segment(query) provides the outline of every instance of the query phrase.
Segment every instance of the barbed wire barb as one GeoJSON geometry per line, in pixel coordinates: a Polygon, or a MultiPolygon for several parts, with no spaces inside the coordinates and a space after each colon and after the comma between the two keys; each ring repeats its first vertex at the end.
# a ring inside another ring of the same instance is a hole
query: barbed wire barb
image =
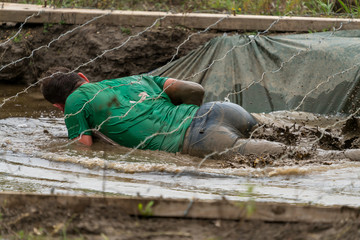
{"type": "Polygon", "coordinates": [[[258,32],[250,41],[242,45],[236,45],[234,46],[225,53],[221,58],[213,60],[207,67],[192,75],[184,78],[181,80],[187,80],[191,79],[195,77],[203,72],[207,71],[209,69],[217,62],[224,60],[230,52],[237,48],[241,48],[251,44],[251,43],[255,41],[255,39],[259,37],[262,34],[264,34],[270,31],[271,28],[280,21],[283,17],[279,17],[278,19],[271,23],[269,27],[266,30],[258,32]]]}
{"type": "Polygon", "coordinates": [[[110,12],[106,13],[105,13],[99,16],[97,16],[82,24],[62,34],[61,34],[56,38],[50,41],[48,44],[44,45],[41,46],[35,49],[27,56],[11,62],[0,67],[0,72],[6,68],[13,65],[18,63],[26,59],[33,57],[34,53],[44,48],[50,48],[51,45],[55,42],[67,35],[97,20],[98,19],[108,15],[112,13],[110,12]]]}
{"type": "MultiPolygon", "coordinates": [[[[166,15],[155,20],[153,24],[137,34],[131,36],[120,45],[113,48],[102,51],[100,54],[76,67],[68,73],[72,73],[104,56],[106,54],[110,52],[121,48],[134,38],[148,31],[167,16],[166,15]]],[[[257,37],[270,31],[273,26],[280,21],[282,17],[280,17],[275,21],[263,32],[259,32],[246,43],[242,45],[236,45],[226,52],[224,56],[218,59],[213,60],[210,65],[196,73],[183,79],[188,80],[195,77],[203,72],[208,70],[217,62],[224,60],[230,52],[237,48],[243,47],[248,45],[255,41],[257,37]]],[[[254,138],[256,132],[266,127],[266,124],[261,124],[251,132],[250,136],[245,141],[235,145],[220,152],[215,151],[203,157],[195,169],[199,170],[207,160],[216,155],[223,155],[239,148],[254,138]]],[[[279,68],[270,71],[266,71],[261,74],[260,80],[254,81],[247,87],[238,92],[230,93],[226,96],[227,100],[230,95],[240,93],[250,88],[253,84],[262,82],[266,74],[279,72],[289,63],[295,58],[308,51],[313,47],[310,44],[305,50],[301,49],[285,61],[280,64],[279,68]]],[[[147,137],[136,146],[128,151],[126,154],[121,155],[121,158],[126,158],[133,154],[136,150],[140,149],[150,139],[159,135],[166,135],[174,133],[179,130],[184,123],[192,118],[198,117],[186,117],[175,130],[164,132],[157,132],[147,137]]],[[[327,79],[305,94],[298,106],[292,110],[298,110],[308,96],[312,94],[317,89],[323,85],[330,82],[330,80],[355,68],[360,66],[360,62],[339,72],[327,77],[327,79]]],[[[214,26],[228,17],[229,15],[221,18],[214,23],[210,25],[205,29],[189,35],[182,43],[177,46],[176,51],[168,63],[160,68],[161,69],[171,63],[179,53],[180,48],[195,35],[205,33],[214,26]]],[[[100,124],[94,128],[85,130],[80,134],[80,138],[86,133],[90,131],[99,131],[106,122],[113,118],[124,118],[139,104],[144,100],[140,99],[130,107],[126,113],[121,116],[111,116],[106,119],[100,124]]],[[[321,135],[314,140],[310,145],[314,145],[324,137],[327,129],[335,127],[339,124],[344,123],[359,113],[360,107],[356,111],[344,119],[320,129],[321,135]]],[[[106,191],[106,184],[107,178],[108,164],[105,159],[103,162],[103,179],[102,192],[105,197],[106,191]]],[[[43,80],[44,78],[30,85],[22,91],[11,97],[3,100],[3,104],[0,104],[0,108],[8,101],[19,96],[19,94],[26,93],[30,88],[35,86],[43,80]]],[[[93,97],[86,102],[78,112],[64,116],[65,119],[79,113],[105,89],[101,89],[93,97]]],[[[342,28],[345,23],[341,23],[339,28],[334,28],[330,35],[321,39],[318,44],[320,44],[331,37],[342,28]]],[[[58,145],[46,150],[63,148],[77,142],[79,139],[74,139],[63,145],[58,145]]],[[[37,48],[27,57],[19,59],[10,64],[13,64],[32,57],[35,51],[41,50],[37,48]]],[[[48,47],[65,35],[61,35],[42,47],[48,47]]],[[[141,78],[139,80],[126,84],[120,84],[111,88],[134,84],[140,82],[141,78]]],[[[31,16],[29,16],[20,27],[19,31],[11,38],[14,39],[20,32],[23,26],[31,16]]],[[[156,98],[146,99],[146,101],[156,101],[166,89],[166,87],[156,98]]],[[[184,214],[186,215],[188,210],[192,204],[192,200],[184,214]]],[[[10,65],[1,66],[0,71],[4,69],[10,65]]],[[[212,106],[209,111],[198,118],[205,116],[210,112],[212,106]]],[[[12,39],[8,39],[5,43],[0,44],[0,46],[4,45],[12,39]]],[[[108,15],[108,13],[97,17],[98,18],[108,15]]],[[[181,176],[182,171],[175,176],[181,176]]],[[[50,77],[59,73],[53,73],[50,77]]],[[[90,21],[95,21],[95,18],[90,21]]],[[[286,156],[281,156],[281,159],[286,156]]],[[[79,25],[77,29],[81,27],[79,25]]],[[[70,31],[75,31],[74,29],[70,31]]]]}
{"type": "MultiPolygon", "coordinates": [[[[225,99],[229,99],[230,96],[233,95],[239,94],[243,92],[248,89],[255,84],[261,83],[265,78],[265,74],[271,73],[273,74],[279,72],[283,69],[285,65],[289,63],[296,57],[302,54],[303,53],[310,51],[313,47],[313,46],[311,43],[307,48],[303,49],[301,49],[296,53],[287,59],[287,60],[280,63],[280,67],[274,70],[272,70],[266,71],[261,74],[261,78],[259,80],[255,80],[250,83],[244,88],[238,91],[233,92],[226,95],[225,99]]],[[[317,44],[320,44],[324,42],[324,40],[328,39],[334,36],[334,34],[338,31],[343,27],[344,23],[340,23],[340,25],[338,28],[334,28],[332,32],[326,37],[321,38],[317,44]]],[[[351,23],[351,20],[350,20],[346,22],[347,24],[351,23]]],[[[322,86],[320,84],[318,87],[322,86]]],[[[306,96],[310,94],[309,92],[306,96]]],[[[303,100],[305,100],[305,96],[303,100]]]]}
{"type": "Polygon", "coordinates": [[[212,27],[217,25],[217,24],[230,17],[229,13],[228,15],[224,16],[219,19],[214,23],[210,25],[206,28],[203,30],[199,31],[195,33],[190,34],[183,42],[176,47],[176,51],[174,55],[172,57],[169,62],[168,62],[164,65],[161,67],[156,70],[158,71],[162,71],[160,70],[166,67],[171,63],[173,62],[173,61],[179,53],[180,48],[194,36],[197,35],[204,33],[210,30],[212,27]]]}
{"type": "MultiPolygon", "coordinates": [[[[125,41],[120,45],[111,49],[104,50],[103,52],[87,62],[83,63],[72,70],[73,71],[68,72],[68,74],[73,73],[82,67],[83,67],[95,61],[103,56],[107,53],[112,51],[117,50],[124,46],[127,43],[133,38],[139,36],[153,27],[161,20],[162,20],[168,15],[165,15],[161,17],[156,19],[152,25],[146,28],[142,31],[138,33],[127,38],[127,40],[125,41]]],[[[1,105],[0,103],[0,108],[2,108],[5,104],[7,102],[15,98],[16,98],[21,94],[25,93],[31,88],[37,85],[46,78],[54,76],[55,74],[59,74],[61,72],[56,72],[49,76],[40,79],[34,83],[31,84],[22,91],[19,92],[15,95],[5,99],[4,98],[1,105]]],[[[97,18],[105,16],[111,13],[109,13],[102,15],[97,17],[97,18]]],[[[94,19],[91,20],[94,21],[94,19]]]]}
{"type": "MultiPolygon", "coordinates": [[[[87,62],[77,67],[70,72],[74,72],[79,69],[82,65],[86,65],[94,61],[105,54],[106,53],[115,49],[123,46],[124,45],[131,39],[135,36],[141,35],[141,34],[149,29],[153,26],[160,20],[165,19],[166,15],[162,17],[157,19],[156,20],[152,25],[148,27],[143,31],[138,33],[138,34],[131,36],[124,42],[121,45],[114,48],[103,51],[103,53],[99,55],[87,62]]],[[[91,131],[94,130],[100,130],[101,126],[106,122],[113,118],[122,118],[129,114],[129,112],[140,102],[136,102],[124,115],[120,116],[111,116],[104,120],[99,126],[94,129],[85,130],[80,134],[79,138],[81,138],[85,132],[91,131]]],[[[167,134],[165,133],[156,133],[149,136],[144,140],[137,146],[124,155],[124,157],[128,156],[138,149],[149,139],[160,134],[167,134]]],[[[279,22],[282,17],[279,17],[278,19],[271,23],[269,27],[265,30],[261,32],[258,32],[257,36],[264,33],[268,32],[275,24],[279,22]]],[[[60,147],[66,147],[73,143],[79,141],[76,139],[74,140],[69,142],[69,143],[62,146],[60,147]]],[[[83,104],[85,105],[92,101],[98,94],[98,92],[95,96],[85,103],[83,104]]],[[[160,97],[163,92],[167,89],[163,89],[162,91],[155,100],[159,97],[160,97]]],[[[229,51],[221,58],[221,60],[225,58],[229,52],[229,51]]],[[[213,64],[211,64],[205,69],[209,69],[213,64]]],[[[182,124],[189,119],[187,118],[186,118],[181,124],[182,124]]],[[[69,116],[70,115],[66,115],[63,117],[68,118],[69,116]]],[[[244,46],[246,45],[250,43],[248,43],[240,46],[244,46]]],[[[72,114],[73,115],[77,114],[81,111],[76,112],[78,113],[72,114]]],[[[176,131],[172,130],[170,134],[176,131]]],[[[231,50],[235,49],[233,47],[231,50]]],[[[83,111],[84,107],[84,105],[82,109],[83,111]]],[[[179,129],[180,127],[176,128],[179,129]]],[[[239,46],[234,46],[237,47],[239,46]]]]}
{"type": "Polygon", "coordinates": [[[35,17],[40,15],[44,10],[41,10],[36,13],[31,14],[33,15],[28,16],[20,26],[18,30],[12,37],[8,38],[5,42],[1,43],[0,42],[0,47],[4,46],[5,45],[9,42],[16,38],[20,33],[22,31],[23,27],[27,22],[30,18],[35,17]]]}
{"type": "MultiPolygon", "coordinates": [[[[148,29],[149,29],[156,24],[158,20],[161,20],[166,17],[166,15],[156,20],[151,26],[147,28],[143,31],[135,35],[131,36],[122,44],[112,49],[106,50],[101,54],[87,62],[77,67],[70,72],[74,72],[79,69],[82,65],[86,65],[89,63],[94,61],[100,57],[105,53],[120,47],[126,44],[129,40],[135,36],[140,35],[148,29]]],[[[160,134],[165,134],[163,133],[156,133],[150,136],[149,136],[136,147],[129,151],[132,153],[138,149],[141,146],[149,139],[160,134]]],[[[104,123],[113,118],[124,118],[124,114],[123,116],[111,116],[102,122],[96,129],[91,129],[94,130],[99,130],[104,123]]],[[[272,23],[271,24],[265,31],[261,32],[260,32],[256,35],[259,36],[260,34],[268,32],[271,28],[273,26],[278,22],[279,22],[282,17],[280,17],[272,23]]],[[[133,105],[125,115],[127,115],[134,107],[138,102],[133,105]]],[[[73,143],[77,141],[78,140],[75,140],[70,142],[70,143],[63,146],[62,147],[68,146],[73,143]]],[[[92,101],[95,97],[93,97],[83,105],[87,104],[92,101]]],[[[162,91],[155,100],[159,97],[160,97],[163,92],[167,89],[163,89],[162,91]]],[[[86,130],[80,134],[80,139],[84,132],[88,131],[89,130],[86,130]]],[[[228,51],[223,58],[221,59],[224,59],[228,53],[228,51]]],[[[211,67],[213,64],[211,64],[211,65],[207,67],[207,69],[211,67]]],[[[65,114],[65,118],[69,117],[65,114]]],[[[127,156],[131,154],[125,154],[127,156]]],[[[78,111],[76,114],[80,113],[78,111]]],[[[184,122],[188,120],[187,118],[184,122]]],[[[82,111],[84,108],[83,106],[82,111]]],[[[99,93],[95,94],[96,95],[99,93]]]]}

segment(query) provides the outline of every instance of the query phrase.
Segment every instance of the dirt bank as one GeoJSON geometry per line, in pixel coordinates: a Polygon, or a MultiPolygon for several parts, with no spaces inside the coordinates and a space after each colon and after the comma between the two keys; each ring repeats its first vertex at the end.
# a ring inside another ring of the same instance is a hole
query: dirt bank
{"type": "MultiPolygon", "coordinates": [[[[6,44],[0,44],[0,65],[2,69],[0,73],[0,81],[7,83],[33,83],[45,71],[50,67],[63,66],[74,69],[82,65],[78,70],[88,75],[91,81],[95,81],[149,72],[167,63],[176,52],[176,48],[194,31],[179,27],[158,28],[156,26],[141,34],[145,28],[125,28],[120,26],[88,25],[75,29],[79,26],[59,24],[48,24],[42,25],[26,24],[20,34],[6,44]],[[74,29],[70,34],[62,35],[74,29]],[[109,49],[113,50],[103,53],[109,49]],[[11,63],[17,61],[16,65],[11,63]]],[[[176,58],[186,55],[190,51],[198,47],[205,42],[222,33],[209,32],[195,35],[180,48],[176,58]]],[[[4,43],[18,31],[20,24],[3,23],[0,29],[0,43],[4,43]]]]}
{"type": "MultiPolygon", "coordinates": [[[[247,207],[247,213],[243,212],[243,216],[233,220],[222,216],[227,210],[223,207],[229,204],[219,200],[208,213],[200,211],[205,209],[206,203],[198,205],[196,200],[188,211],[189,215],[193,210],[199,214],[211,216],[202,218],[182,217],[150,217],[151,213],[156,214],[156,209],[163,200],[159,199],[152,201],[154,205],[149,207],[149,214],[137,214],[137,202],[141,201],[145,203],[150,200],[132,199],[132,202],[125,200],[121,203],[119,199],[100,197],[92,199],[81,197],[65,197],[57,195],[17,195],[17,196],[1,194],[2,202],[0,206],[1,219],[0,226],[1,237],[19,239],[76,239],[117,239],[247,239],[251,240],[278,239],[305,239],[309,240],[330,239],[359,239],[359,232],[360,224],[358,220],[358,210],[349,208],[324,209],[309,207],[310,211],[305,211],[314,217],[302,217],[297,213],[293,211],[297,220],[287,222],[275,216],[286,215],[286,212],[293,208],[306,210],[307,207],[283,206],[278,204],[274,207],[268,206],[271,212],[266,212],[263,208],[253,203],[248,202],[246,206],[252,206],[253,213],[247,207]],[[329,219],[319,218],[319,215],[337,211],[338,216],[329,219]],[[256,215],[257,210],[268,216],[257,218],[251,216],[256,215]],[[272,220],[265,221],[260,219],[271,219],[271,215],[276,217],[272,220]],[[34,205],[34,201],[40,203],[34,205]]],[[[181,201],[171,201],[164,200],[171,212],[182,212],[174,209],[174,205],[180,207],[181,201]]],[[[233,211],[241,211],[241,206],[234,206],[233,211]]],[[[186,200],[184,206],[189,205],[186,200]]]]}
{"type": "Polygon", "coordinates": [[[80,214],[75,214],[67,209],[55,209],[51,205],[48,209],[38,210],[36,206],[27,209],[22,207],[17,211],[13,211],[11,214],[5,213],[6,220],[11,217],[11,222],[2,224],[2,233],[5,238],[22,239],[18,236],[30,237],[28,239],[44,238],[49,239],[132,239],[152,239],[156,240],[175,239],[225,239],[229,240],[236,239],[252,240],[297,239],[317,240],[334,239],[344,239],[352,240],[359,239],[359,223],[346,221],[334,223],[284,223],[260,221],[249,221],[213,220],[195,219],[161,218],[152,217],[148,218],[142,218],[119,214],[107,208],[99,209],[89,209],[80,214]]]}

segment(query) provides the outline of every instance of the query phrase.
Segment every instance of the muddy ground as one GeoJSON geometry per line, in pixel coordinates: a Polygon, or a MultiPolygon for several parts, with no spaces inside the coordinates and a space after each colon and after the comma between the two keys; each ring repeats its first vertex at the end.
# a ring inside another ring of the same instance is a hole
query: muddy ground
{"type": "Polygon", "coordinates": [[[238,155],[223,162],[221,166],[228,167],[242,167],[246,166],[262,168],[268,166],[276,167],[293,166],[306,166],[329,165],[349,161],[346,157],[342,157],[342,152],[351,149],[360,149],[360,119],[356,117],[349,118],[345,117],[333,116],[329,117],[310,113],[300,112],[278,112],[278,114],[252,114],[257,118],[260,123],[253,131],[252,138],[278,142],[286,145],[287,149],[285,153],[280,155],[268,154],[263,154],[262,156],[254,155],[246,156],[238,155]],[[324,150],[323,154],[319,154],[319,149],[324,150]]]}
{"type": "Polygon", "coordinates": [[[353,240],[360,238],[360,224],[356,218],[352,217],[335,220],[331,223],[327,222],[289,222],[279,221],[275,222],[254,220],[248,221],[243,219],[235,220],[213,219],[173,218],[157,217],[135,216],[124,213],[121,206],[114,205],[99,201],[90,207],[77,204],[67,205],[63,203],[54,205],[54,201],[48,199],[48,204],[42,200],[40,205],[34,205],[31,196],[28,204],[24,203],[20,205],[15,201],[9,201],[1,204],[0,210],[1,214],[0,231],[4,239],[132,239],[154,239],[158,240],[173,239],[206,239],[210,240],[218,239],[271,240],[275,239],[282,240],[304,239],[309,240],[332,239],[353,240]]]}
{"type": "Polygon", "coordinates": [[[281,240],[285,239],[292,240],[312,240],[343,239],[354,240],[360,238],[359,231],[359,224],[355,222],[346,222],[330,224],[326,223],[311,224],[307,223],[281,223],[277,222],[214,220],[163,218],[143,218],[128,216],[123,216],[105,209],[99,210],[90,209],[88,212],[78,215],[73,215],[65,210],[53,211],[46,212],[44,211],[36,212],[36,214],[25,217],[19,213],[16,217],[23,218],[10,224],[3,223],[1,227],[12,234],[2,236],[17,239],[21,239],[16,236],[25,236],[31,239],[125,239],[152,239],[156,240],[177,239],[212,239],[225,239],[229,240],[233,239],[256,240],[281,240]],[[22,231],[27,234],[22,235],[22,231]]]}
{"type": "MultiPolygon", "coordinates": [[[[5,239],[107,239],[360,239],[359,222],[344,221],[329,223],[314,223],[298,222],[292,223],[280,222],[215,220],[166,218],[144,218],[125,215],[106,208],[93,208],[77,213],[70,209],[57,207],[50,204],[41,206],[25,205],[12,208],[2,206],[0,210],[0,234],[5,239]]],[[[176,48],[192,33],[197,31],[177,27],[159,28],[155,27],[137,37],[133,37],[144,28],[125,28],[118,26],[87,25],[49,44],[50,42],[76,26],[57,24],[34,25],[26,24],[20,35],[5,45],[0,45],[0,66],[8,65],[0,74],[0,83],[16,84],[33,83],[50,67],[63,66],[73,69],[94,59],[106,49],[119,48],[80,68],[79,70],[88,76],[91,81],[95,81],[149,72],[167,63],[176,52],[176,48]],[[12,61],[29,56],[13,65],[12,61]],[[120,47],[130,36],[131,38],[124,46],[120,47]]],[[[296,144],[298,140],[308,136],[319,136],[319,132],[314,128],[305,128],[301,131],[289,128],[268,125],[268,129],[273,129],[273,132],[259,131],[255,137],[271,140],[276,140],[289,144],[296,144]],[[306,132],[310,135],[301,135],[306,132]]],[[[338,129],[332,134],[327,134],[320,146],[333,150],[359,147],[359,139],[349,135],[348,139],[339,139],[338,135],[360,127],[356,119],[348,122],[345,128],[338,129]]],[[[273,156],[265,156],[261,159],[256,158],[238,159],[224,162],[223,167],[237,167],[248,166],[257,167],[278,164],[273,162],[273,156]]],[[[188,42],[181,47],[177,58],[185,55],[210,39],[224,33],[210,31],[192,37],[188,42]]],[[[19,24],[5,23],[0,28],[0,43],[4,42],[19,29],[19,24]]],[[[291,155],[291,164],[283,161],[283,165],[307,163],[308,155],[291,155]]],[[[309,160],[308,164],[314,163],[309,160]]]]}

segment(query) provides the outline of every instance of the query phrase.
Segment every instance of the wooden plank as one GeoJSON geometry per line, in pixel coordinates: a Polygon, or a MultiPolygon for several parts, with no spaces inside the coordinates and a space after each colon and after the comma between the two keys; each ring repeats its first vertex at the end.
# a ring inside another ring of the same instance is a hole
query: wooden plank
{"type": "Polygon", "coordinates": [[[86,209],[93,208],[93,209],[110,208],[122,214],[142,216],[138,206],[141,202],[145,207],[152,200],[154,205],[151,207],[152,217],[159,217],[193,218],[206,219],[215,219],[238,220],[242,219],[281,222],[298,222],[321,223],[335,223],[342,220],[360,221],[359,214],[360,210],[354,208],[337,206],[331,207],[326,207],[306,205],[299,205],[276,203],[250,202],[236,202],[224,200],[219,201],[211,200],[195,200],[193,201],[177,199],[147,198],[103,197],[92,197],[61,195],[47,195],[33,194],[11,193],[0,193],[0,207],[4,207],[8,209],[15,209],[19,206],[29,206],[47,211],[52,209],[41,209],[47,206],[55,206],[59,208],[80,213],[86,209]],[[249,211],[249,206],[254,212],[249,211]]]}
{"type": "MultiPolygon", "coordinates": [[[[30,23],[53,23],[82,24],[98,16],[109,14],[96,20],[96,23],[117,25],[135,27],[145,27],[151,25],[156,19],[167,15],[165,19],[160,22],[159,26],[182,26],[195,29],[202,29],[206,28],[220,19],[226,17],[228,17],[211,28],[216,30],[229,31],[237,30],[250,31],[263,31],[280,18],[275,16],[243,15],[229,16],[222,14],[201,14],[197,13],[177,14],[167,14],[163,12],[120,11],[120,10],[113,11],[92,9],[67,9],[61,8],[57,9],[49,8],[44,8],[39,5],[4,3],[0,3],[0,22],[23,22],[28,16],[39,13],[38,16],[31,17],[28,21],[30,23]]],[[[343,23],[342,29],[360,29],[360,19],[354,19],[326,18],[304,17],[283,17],[270,29],[273,31],[291,32],[298,31],[322,31],[337,28],[343,23]]]]}

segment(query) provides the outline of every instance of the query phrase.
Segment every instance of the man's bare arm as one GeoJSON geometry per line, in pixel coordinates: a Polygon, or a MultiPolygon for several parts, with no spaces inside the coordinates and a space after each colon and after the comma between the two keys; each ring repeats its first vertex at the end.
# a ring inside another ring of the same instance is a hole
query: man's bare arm
{"type": "Polygon", "coordinates": [[[200,106],[202,103],[204,95],[204,89],[200,84],[188,81],[178,80],[169,78],[166,81],[163,88],[165,92],[170,98],[173,104],[178,105],[183,103],[186,104],[192,104],[200,106]]]}
{"type": "Polygon", "coordinates": [[[92,140],[92,136],[90,135],[83,135],[78,137],[75,139],[79,141],[79,142],[88,146],[91,146],[93,142],[92,140]]]}

